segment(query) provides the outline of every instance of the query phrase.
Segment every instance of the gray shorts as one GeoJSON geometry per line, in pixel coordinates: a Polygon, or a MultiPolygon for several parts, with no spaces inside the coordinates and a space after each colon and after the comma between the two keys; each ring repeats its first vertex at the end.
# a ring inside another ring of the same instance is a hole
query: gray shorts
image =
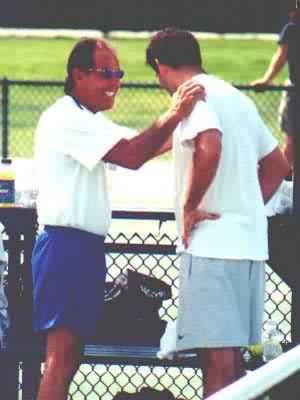
{"type": "Polygon", "coordinates": [[[251,344],[259,343],[261,339],[264,309],[265,291],[265,263],[259,261],[237,260],[227,260],[197,257],[185,253],[181,256],[179,282],[180,286],[179,295],[179,303],[177,323],[177,351],[201,348],[212,348],[241,347],[251,344]]]}

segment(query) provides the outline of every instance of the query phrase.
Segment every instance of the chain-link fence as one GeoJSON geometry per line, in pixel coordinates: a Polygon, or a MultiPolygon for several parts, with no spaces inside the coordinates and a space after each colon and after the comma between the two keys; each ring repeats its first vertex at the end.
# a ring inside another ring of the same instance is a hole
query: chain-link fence
{"type": "MultiPolygon", "coordinates": [[[[63,95],[63,82],[13,81],[4,79],[0,80],[2,109],[1,117],[2,137],[2,155],[6,156],[31,158],[33,153],[34,134],[38,119],[42,112],[58,98],[63,95]]],[[[131,127],[139,131],[149,126],[167,107],[169,103],[169,95],[155,84],[144,84],[124,83],[118,96],[114,110],[106,113],[116,122],[131,127]]],[[[248,86],[236,86],[241,90],[245,91],[255,102],[259,111],[276,138],[281,142],[282,134],[278,120],[278,113],[281,97],[287,87],[273,87],[263,92],[257,92],[248,86]]]]}
{"type": "MultiPolygon", "coordinates": [[[[116,277],[128,267],[144,274],[156,277],[171,285],[172,289],[172,298],[163,302],[163,306],[160,310],[160,316],[163,320],[170,321],[176,318],[178,299],[178,279],[179,257],[175,250],[177,238],[173,212],[133,211],[114,211],[112,227],[106,241],[108,276],[109,281],[116,277]]],[[[149,366],[128,365],[116,364],[112,365],[82,364],[72,382],[69,395],[71,400],[111,400],[117,392],[123,390],[132,393],[147,385],[159,390],[167,388],[178,398],[183,398],[187,400],[202,399],[202,378],[200,368],[149,366]]],[[[267,265],[267,279],[265,309],[265,320],[271,318],[278,323],[279,328],[284,335],[284,341],[291,341],[291,288],[267,265]]],[[[22,393],[22,382],[20,382],[20,393],[22,393]]]]}
{"type": "MultiPolygon", "coordinates": [[[[120,220],[114,218],[112,228],[107,240],[117,251],[110,252],[107,256],[109,280],[113,278],[127,267],[135,269],[140,272],[162,279],[172,287],[172,299],[164,301],[160,312],[161,318],[168,321],[176,318],[179,284],[178,279],[179,257],[175,252],[175,245],[177,240],[175,223],[165,213],[161,213],[157,216],[165,221],[160,227],[159,220],[144,220],[142,213],[135,216],[143,218],[139,220],[123,220],[120,232],[120,220]],[[118,251],[118,245],[122,246],[118,251]]],[[[200,369],[171,367],[167,368],[158,367],[112,366],[82,365],[75,378],[70,390],[71,399],[97,399],[110,400],[116,392],[122,389],[133,393],[144,385],[148,385],[157,389],[168,388],[175,396],[190,400],[202,399],[202,378],[200,369]]],[[[291,288],[267,265],[267,279],[265,309],[265,319],[272,319],[277,322],[280,330],[284,335],[284,341],[291,341],[291,288]]]]}
{"type": "MultiPolygon", "coordinates": [[[[167,321],[175,319],[178,299],[178,255],[175,254],[176,228],[171,216],[160,213],[148,219],[143,214],[127,215],[121,218],[114,218],[112,228],[107,241],[112,247],[107,256],[109,280],[115,278],[124,268],[131,267],[140,272],[152,275],[164,281],[172,286],[172,298],[164,303],[160,313],[161,318],[167,321]],[[160,227],[160,220],[166,220],[160,227]]],[[[110,400],[120,389],[133,392],[145,385],[160,389],[169,388],[175,396],[192,400],[201,398],[202,386],[201,371],[190,368],[111,365],[82,364],[73,381],[70,391],[70,398],[76,400],[110,400]]],[[[2,130],[2,155],[14,157],[32,157],[35,127],[41,112],[63,94],[63,82],[25,82],[2,80],[1,100],[2,104],[1,122],[2,130]]],[[[146,127],[167,108],[169,99],[167,94],[154,84],[128,84],[122,86],[114,111],[106,113],[116,122],[132,127],[139,131],[146,127]]],[[[268,275],[266,295],[266,318],[270,317],[277,321],[286,341],[291,341],[291,289],[269,266],[267,270],[268,275]]],[[[276,137],[281,141],[282,135],[278,121],[278,111],[282,94],[285,89],[281,87],[259,93],[246,86],[238,87],[243,90],[254,100],[263,118],[276,137]]]]}

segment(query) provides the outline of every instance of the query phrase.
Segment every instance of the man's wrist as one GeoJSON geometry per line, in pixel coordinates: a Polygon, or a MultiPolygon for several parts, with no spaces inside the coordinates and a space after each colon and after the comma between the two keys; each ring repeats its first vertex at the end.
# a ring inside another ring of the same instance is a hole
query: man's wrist
{"type": "Polygon", "coordinates": [[[182,208],[183,214],[188,213],[190,213],[196,211],[196,207],[194,205],[190,204],[184,204],[182,208]]]}
{"type": "Polygon", "coordinates": [[[167,111],[159,118],[158,123],[159,125],[170,126],[171,128],[175,128],[181,120],[182,118],[179,114],[179,113],[172,109],[170,109],[167,111]]]}
{"type": "Polygon", "coordinates": [[[273,77],[268,77],[268,76],[263,79],[264,80],[264,84],[269,85],[271,84],[273,79],[271,78],[273,77]]]}

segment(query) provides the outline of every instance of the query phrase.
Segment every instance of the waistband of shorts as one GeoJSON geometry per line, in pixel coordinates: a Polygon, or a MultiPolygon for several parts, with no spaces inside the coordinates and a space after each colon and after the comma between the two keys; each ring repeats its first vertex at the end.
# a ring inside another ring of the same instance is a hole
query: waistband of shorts
{"type": "Polygon", "coordinates": [[[104,242],[105,240],[105,236],[100,235],[93,233],[80,229],[72,227],[61,226],[57,225],[45,225],[43,229],[46,231],[51,232],[55,231],[68,232],[74,232],[81,233],[87,236],[90,236],[96,239],[101,240],[104,242]]]}

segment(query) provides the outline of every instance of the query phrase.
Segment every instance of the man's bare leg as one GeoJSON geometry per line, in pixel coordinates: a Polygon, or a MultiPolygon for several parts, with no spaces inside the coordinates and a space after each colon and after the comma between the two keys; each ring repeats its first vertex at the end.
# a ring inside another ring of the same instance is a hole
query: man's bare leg
{"type": "Polygon", "coordinates": [[[57,328],[50,331],[47,336],[47,341],[46,364],[42,379],[39,388],[37,400],[67,400],[69,386],[79,366],[81,351],[82,351],[79,338],[66,328],[57,328]]]}
{"type": "Polygon", "coordinates": [[[245,368],[241,353],[239,348],[218,348],[213,349],[199,349],[199,356],[203,377],[203,385],[204,389],[203,395],[204,399],[221,389],[237,380],[245,375],[245,368]]]}

